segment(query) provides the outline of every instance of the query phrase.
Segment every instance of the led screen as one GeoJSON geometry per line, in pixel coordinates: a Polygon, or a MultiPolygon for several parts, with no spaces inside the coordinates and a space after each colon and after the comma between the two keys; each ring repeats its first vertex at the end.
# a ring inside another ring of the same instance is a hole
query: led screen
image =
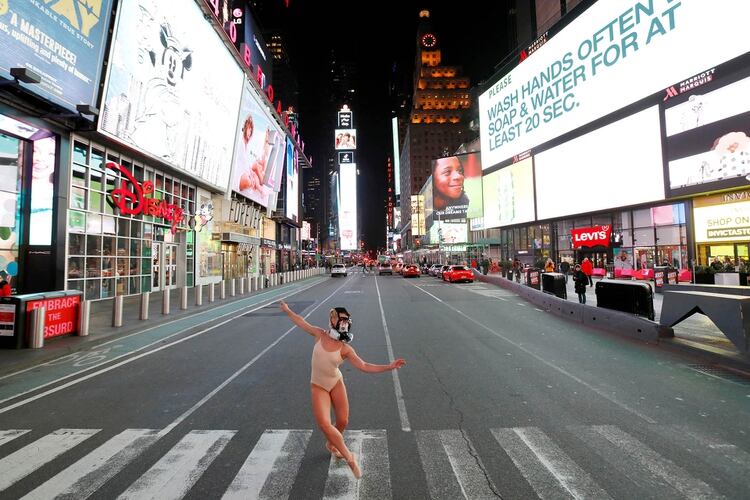
{"type": "Polygon", "coordinates": [[[338,217],[339,215],[340,246],[341,250],[354,250],[358,249],[357,222],[357,189],[356,164],[340,165],[340,193],[338,217]]]}
{"type": "Polygon", "coordinates": [[[702,86],[668,100],[665,104],[669,190],[671,195],[691,194],[695,192],[746,185],[746,177],[750,171],[750,76],[736,81],[732,78],[714,79],[702,86]]]}
{"type": "Polygon", "coordinates": [[[444,157],[432,161],[433,206],[435,217],[441,220],[463,219],[482,215],[482,195],[481,178],[482,170],[479,152],[465,155],[444,157]]]}
{"type": "Polygon", "coordinates": [[[511,225],[526,222],[533,221],[535,217],[534,204],[533,161],[531,157],[484,176],[483,181],[484,214],[483,223],[485,228],[491,228],[511,225]]]}
{"type": "Polygon", "coordinates": [[[356,129],[335,129],[335,150],[355,150],[356,148],[357,138],[356,129]]]}
{"type": "Polygon", "coordinates": [[[448,244],[448,245],[468,242],[468,236],[467,225],[464,223],[455,223],[436,221],[430,229],[430,241],[433,243],[448,244]]]}
{"type": "Polygon", "coordinates": [[[53,136],[33,141],[33,163],[31,189],[31,208],[29,230],[29,245],[51,245],[52,239],[54,196],[54,177],[56,161],[56,140],[53,136]]]}
{"type": "Polygon", "coordinates": [[[750,3],[745,0],[726,0],[719,9],[713,2],[660,0],[609,0],[597,2],[510,72],[495,82],[479,97],[482,164],[487,168],[659,91],[676,82],[750,51],[750,37],[737,35],[747,31],[747,21],[750,17],[750,3]]]}
{"type": "Polygon", "coordinates": [[[257,95],[247,81],[244,88],[236,134],[230,189],[235,192],[271,210],[276,210],[276,194],[280,191],[286,147],[285,136],[276,123],[268,117],[259,104],[257,95]]]}
{"type": "Polygon", "coordinates": [[[297,153],[292,142],[287,137],[286,146],[286,197],[286,217],[295,221],[298,220],[299,180],[299,171],[297,157],[297,153]]]}
{"type": "Polygon", "coordinates": [[[234,134],[242,89],[243,73],[194,0],[164,2],[153,0],[123,0],[118,7],[118,20],[109,61],[109,68],[99,125],[100,132],[151,155],[223,191],[229,183],[234,134]]]}
{"type": "Polygon", "coordinates": [[[734,203],[700,207],[696,207],[693,212],[695,231],[695,239],[697,243],[727,242],[736,241],[750,241],[750,202],[743,201],[734,203]]]}
{"type": "Polygon", "coordinates": [[[664,199],[664,181],[658,107],[654,106],[534,156],[537,211],[537,216],[539,220],[644,203],[664,199]]]}
{"type": "Polygon", "coordinates": [[[86,2],[14,1],[0,1],[0,59],[0,77],[11,79],[10,68],[27,68],[41,77],[41,84],[19,84],[32,92],[72,110],[79,104],[95,105],[111,10],[112,0],[90,0],[86,2]]]}

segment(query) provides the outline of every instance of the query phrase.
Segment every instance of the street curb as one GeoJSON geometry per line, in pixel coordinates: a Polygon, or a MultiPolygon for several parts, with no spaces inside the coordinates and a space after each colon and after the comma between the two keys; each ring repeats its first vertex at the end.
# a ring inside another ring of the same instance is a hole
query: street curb
{"type": "Polygon", "coordinates": [[[69,335],[47,341],[42,349],[8,349],[2,350],[17,354],[20,358],[5,362],[0,362],[0,377],[5,376],[31,368],[37,365],[44,364],[56,359],[88,349],[92,349],[118,337],[137,334],[145,330],[159,327],[172,321],[179,320],[212,307],[228,305],[274,289],[281,290],[285,287],[293,284],[302,283],[318,277],[330,277],[326,274],[321,274],[283,284],[276,287],[271,287],[232,297],[227,296],[224,300],[218,299],[212,303],[205,303],[201,306],[192,306],[185,310],[176,310],[167,315],[155,315],[146,322],[138,321],[131,326],[111,327],[92,332],[87,336],[69,335]]]}
{"type": "Polygon", "coordinates": [[[583,324],[594,329],[638,340],[676,352],[692,355],[706,360],[711,363],[740,372],[744,376],[750,376],[750,358],[738,353],[732,353],[685,339],[675,337],[672,328],[662,326],[650,320],[617,311],[571,302],[515,282],[499,276],[488,276],[474,271],[477,280],[512,291],[547,312],[561,317],[572,322],[583,324]]]}

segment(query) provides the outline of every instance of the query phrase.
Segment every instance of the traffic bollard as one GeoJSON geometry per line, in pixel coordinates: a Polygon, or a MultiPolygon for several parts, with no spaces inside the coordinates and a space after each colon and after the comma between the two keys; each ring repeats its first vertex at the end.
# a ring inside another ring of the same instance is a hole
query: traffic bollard
{"type": "Polygon", "coordinates": [[[208,286],[208,301],[209,303],[213,303],[215,299],[215,283],[210,283],[208,286]]]}
{"type": "Polygon", "coordinates": [[[120,295],[116,295],[114,298],[113,304],[112,327],[122,327],[123,323],[123,304],[124,296],[120,295]]]}
{"type": "Polygon", "coordinates": [[[139,320],[148,320],[149,318],[150,294],[150,292],[143,292],[140,296],[140,309],[139,320]]]}
{"type": "Polygon", "coordinates": [[[30,344],[30,348],[42,348],[44,345],[44,334],[46,310],[45,306],[33,309],[31,315],[31,326],[30,331],[31,335],[30,344]]]}
{"type": "Polygon", "coordinates": [[[166,315],[170,314],[170,290],[166,288],[163,292],[162,299],[162,315],[166,315]]]}
{"type": "Polygon", "coordinates": [[[180,298],[181,300],[180,305],[180,309],[185,311],[188,307],[188,286],[184,286],[180,288],[180,298]]]}
{"type": "Polygon", "coordinates": [[[79,315],[78,336],[88,336],[89,332],[90,314],[90,301],[84,300],[80,303],[79,315]]]}
{"type": "Polygon", "coordinates": [[[224,300],[225,298],[226,300],[226,281],[224,280],[222,280],[219,285],[220,289],[220,299],[224,300]]]}
{"type": "Polygon", "coordinates": [[[204,285],[200,284],[195,287],[195,305],[197,306],[201,306],[203,302],[203,286],[204,285]]]}
{"type": "Polygon", "coordinates": [[[244,295],[245,282],[245,278],[243,277],[242,276],[239,280],[239,294],[240,296],[244,295]]]}
{"type": "Polygon", "coordinates": [[[230,282],[230,297],[234,297],[235,295],[235,278],[232,278],[230,282]]]}

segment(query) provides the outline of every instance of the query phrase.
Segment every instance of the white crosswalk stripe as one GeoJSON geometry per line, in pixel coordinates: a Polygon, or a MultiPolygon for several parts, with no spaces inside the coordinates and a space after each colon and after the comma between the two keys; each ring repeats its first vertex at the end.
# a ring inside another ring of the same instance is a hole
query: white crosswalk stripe
{"type": "Polygon", "coordinates": [[[489,478],[484,467],[468,437],[459,430],[446,430],[442,431],[417,431],[417,442],[419,453],[424,469],[431,498],[436,499],[496,499],[499,495],[495,493],[497,489],[489,478]]]}
{"type": "Polygon", "coordinates": [[[0,446],[17,438],[31,431],[29,430],[0,430],[0,446]]]}
{"type": "Polygon", "coordinates": [[[611,497],[584,471],[545,434],[537,428],[515,428],[511,429],[492,429],[491,433],[509,456],[517,468],[541,499],[561,498],[570,496],[577,499],[607,499],[611,497]]]}
{"type": "Polygon", "coordinates": [[[224,495],[223,500],[237,499],[280,498],[287,498],[290,492],[305,452],[312,430],[266,430],[263,434],[224,495]]]}
{"type": "MultiPolygon", "coordinates": [[[[309,449],[314,430],[265,430],[248,454],[237,458],[236,466],[226,462],[206,472],[237,432],[232,430],[193,430],[180,437],[177,443],[157,454],[149,453],[166,434],[159,430],[127,429],[101,440],[103,444],[84,443],[101,429],[59,429],[40,438],[11,444],[0,462],[0,492],[21,481],[31,492],[13,491],[13,496],[25,499],[83,499],[102,494],[101,490],[112,479],[124,499],[175,499],[196,493],[190,491],[204,475],[206,484],[225,485],[224,499],[289,498],[299,478],[307,478],[304,457],[329,460],[322,494],[325,499],[388,499],[415,495],[437,499],[486,499],[518,495],[506,490],[515,471],[487,469],[466,430],[426,430],[413,433],[427,491],[392,492],[392,468],[405,457],[390,457],[386,430],[358,430],[345,432],[346,445],[356,454],[364,476],[356,481],[346,462],[331,456],[322,449],[309,449]],[[71,464],[61,465],[62,455],[80,445],[92,449],[71,464]],[[237,475],[223,477],[221,468],[237,467],[237,475]],[[154,461],[132,468],[144,454],[154,461]],[[39,471],[49,471],[49,477],[40,476],[39,471]]],[[[655,436],[649,444],[613,425],[587,425],[555,430],[566,436],[563,440],[537,427],[489,428],[494,439],[481,448],[495,454],[504,452],[512,466],[539,498],[607,499],[618,497],[688,498],[719,498],[732,488],[720,482],[728,481],[738,493],[749,491],[750,453],[734,444],[678,426],[651,426],[646,432],[655,436]],[[592,466],[596,461],[580,461],[588,449],[610,466],[592,466]],[[678,448],[675,458],[655,451],[664,445],[678,448]],[[692,468],[685,458],[694,456],[699,464],[692,468]],[[569,449],[578,440],[582,446],[569,449]]],[[[0,444],[9,443],[33,430],[0,430],[0,444]]],[[[211,494],[212,498],[222,496],[222,490],[211,494]]],[[[496,456],[485,463],[498,464],[496,456]]]]}
{"type": "Polygon", "coordinates": [[[347,446],[356,456],[363,475],[360,480],[356,480],[346,462],[332,456],[331,460],[323,498],[327,500],[369,498],[388,499],[392,498],[390,482],[390,469],[386,433],[383,429],[372,431],[346,431],[344,437],[347,446]]]}
{"type": "Polygon", "coordinates": [[[236,431],[216,430],[194,430],[189,433],[150,469],[133,484],[118,498],[122,500],[131,499],[143,500],[150,499],[157,500],[180,499],[188,492],[234,435],[236,431]]]}
{"type": "Polygon", "coordinates": [[[0,491],[4,490],[26,476],[100,431],[100,429],[59,429],[35,441],[0,460],[0,491]]]}
{"type": "Polygon", "coordinates": [[[115,475],[147,448],[156,441],[158,431],[146,429],[127,429],[109,440],[99,447],[25,496],[22,500],[43,500],[53,498],[74,498],[80,500],[87,498],[97,490],[108,480],[115,475]]]}

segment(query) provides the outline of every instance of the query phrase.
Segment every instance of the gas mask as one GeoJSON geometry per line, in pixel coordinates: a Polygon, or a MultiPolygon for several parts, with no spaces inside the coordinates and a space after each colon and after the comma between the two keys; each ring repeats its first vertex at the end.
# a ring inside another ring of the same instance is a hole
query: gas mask
{"type": "Polygon", "coordinates": [[[352,327],[352,321],[351,316],[345,308],[341,307],[337,307],[330,310],[330,319],[331,327],[329,330],[329,336],[335,340],[339,340],[348,343],[352,341],[353,335],[350,331],[352,327]]]}

